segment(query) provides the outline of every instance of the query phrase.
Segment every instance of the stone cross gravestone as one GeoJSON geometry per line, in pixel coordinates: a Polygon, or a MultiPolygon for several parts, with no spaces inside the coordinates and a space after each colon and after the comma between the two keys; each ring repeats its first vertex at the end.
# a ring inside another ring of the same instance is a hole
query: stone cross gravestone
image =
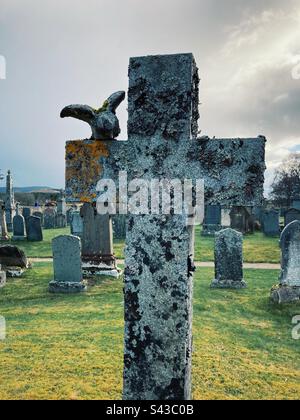
{"type": "Polygon", "coordinates": [[[13,219],[13,240],[16,241],[22,241],[26,239],[25,234],[25,220],[23,216],[21,215],[15,215],[13,219]]]}
{"type": "Polygon", "coordinates": [[[0,241],[8,241],[9,239],[7,227],[6,221],[5,206],[4,202],[2,201],[0,201],[0,230],[1,232],[0,241]]]}
{"type": "Polygon", "coordinates": [[[85,203],[79,211],[83,221],[82,242],[82,262],[84,275],[88,277],[94,275],[105,275],[115,277],[120,277],[121,271],[117,266],[116,259],[113,253],[113,241],[112,222],[111,218],[108,214],[104,215],[98,215],[94,206],[90,203],[85,203]]]}
{"type": "Polygon", "coordinates": [[[243,278],[243,235],[235,230],[228,228],[216,233],[215,240],[215,278],[211,286],[213,288],[226,288],[239,289],[247,287],[246,283],[243,278]]]}
{"type": "Polygon", "coordinates": [[[220,231],[222,229],[221,222],[221,206],[219,205],[209,205],[205,206],[205,214],[202,233],[202,236],[214,236],[216,232],[220,231]]]}
{"type": "MultiPolygon", "coordinates": [[[[66,191],[69,201],[92,202],[98,200],[97,184],[100,179],[118,180],[119,171],[127,171],[129,181],[135,178],[150,181],[154,179],[205,180],[207,204],[223,203],[227,205],[259,205],[262,200],[265,164],[264,160],[265,138],[243,139],[197,139],[198,127],[198,71],[192,54],[174,55],[131,58],[129,69],[129,102],[128,141],[113,141],[89,140],[68,142],[66,146],[66,191]]],[[[123,398],[142,400],[182,400],[191,398],[192,310],[194,227],[187,225],[186,215],[163,215],[155,214],[129,215],[127,221],[125,264],[125,355],[123,398]]]]}
{"type": "Polygon", "coordinates": [[[83,281],[81,260],[81,242],[80,238],[70,235],[62,235],[53,239],[52,243],[54,274],[54,280],[49,283],[49,291],[52,293],[76,293],[86,291],[87,288],[85,282],[83,281]]]}
{"type": "Polygon", "coordinates": [[[282,254],[281,265],[281,270],[279,286],[274,287],[271,292],[271,297],[272,301],[279,304],[295,302],[300,302],[300,221],[294,221],[287,226],[286,226],[281,235],[280,244],[282,254]]]}
{"type": "Polygon", "coordinates": [[[271,210],[269,211],[265,211],[263,217],[263,231],[266,236],[274,237],[279,236],[280,232],[280,228],[279,211],[275,210],[271,210]]]}
{"type": "Polygon", "coordinates": [[[285,226],[289,225],[291,223],[296,220],[300,221],[300,210],[294,208],[290,208],[285,214],[285,226]]]}
{"type": "Polygon", "coordinates": [[[43,236],[41,223],[41,219],[38,217],[34,216],[30,216],[28,219],[27,236],[27,240],[30,241],[34,242],[43,241],[43,236]]]}

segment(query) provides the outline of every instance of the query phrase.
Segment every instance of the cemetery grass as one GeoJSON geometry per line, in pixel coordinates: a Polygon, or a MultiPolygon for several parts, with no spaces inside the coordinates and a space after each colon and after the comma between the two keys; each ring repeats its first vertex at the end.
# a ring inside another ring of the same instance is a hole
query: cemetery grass
{"type": "MultiPolygon", "coordinates": [[[[33,270],[28,270],[23,279],[9,280],[7,286],[0,290],[0,314],[7,319],[7,339],[0,342],[0,399],[121,399],[122,385],[123,340],[123,312],[122,279],[117,280],[102,278],[92,285],[86,294],[76,295],[50,295],[47,291],[48,284],[52,277],[52,263],[35,263],[33,270]]],[[[269,290],[278,277],[278,272],[273,270],[245,270],[245,277],[250,286],[247,290],[239,291],[210,290],[209,286],[213,276],[213,269],[204,268],[197,271],[194,286],[194,308],[193,399],[300,399],[299,341],[292,340],[292,317],[299,313],[299,307],[293,305],[279,310],[268,302],[269,290]]]]}
{"type": "MultiPolygon", "coordinates": [[[[261,232],[257,232],[253,235],[246,235],[244,238],[244,261],[247,263],[280,263],[280,257],[279,238],[271,238],[265,237],[261,232]]],[[[11,242],[14,244],[21,247],[25,252],[28,257],[34,258],[51,258],[52,256],[51,242],[54,237],[63,234],[70,234],[70,227],[62,229],[43,230],[44,240],[43,242],[11,242]]],[[[201,237],[201,227],[196,227],[195,244],[195,260],[203,262],[214,262],[214,238],[201,237]]],[[[114,251],[117,258],[122,260],[124,257],[124,240],[114,239],[114,251]]]]}

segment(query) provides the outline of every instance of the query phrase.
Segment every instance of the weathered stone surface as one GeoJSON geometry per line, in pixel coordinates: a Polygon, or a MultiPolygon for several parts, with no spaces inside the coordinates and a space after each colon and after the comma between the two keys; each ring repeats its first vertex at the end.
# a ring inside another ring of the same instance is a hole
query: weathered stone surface
{"type": "Polygon", "coordinates": [[[22,212],[22,214],[25,220],[29,218],[31,215],[31,208],[27,207],[23,207],[22,212]]]}
{"type": "Polygon", "coordinates": [[[28,219],[27,236],[27,240],[30,241],[34,242],[35,241],[43,241],[43,236],[41,223],[41,219],[37,217],[33,216],[30,216],[28,219]]]}
{"type": "Polygon", "coordinates": [[[49,291],[52,293],[76,293],[86,290],[86,285],[83,281],[82,275],[81,256],[81,242],[80,238],[70,235],[62,235],[53,239],[52,243],[54,274],[54,280],[49,283],[49,291]]]}
{"type": "Polygon", "coordinates": [[[266,236],[275,236],[273,237],[279,236],[280,232],[279,211],[275,210],[271,210],[269,211],[265,211],[263,217],[263,231],[266,236]]]}
{"type": "Polygon", "coordinates": [[[52,229],[56,228],[56,215],[54,212],[53,214],[45,213],[44,216],[44,229],[52,229]]]}
{"type": "Polygon", "coordinates": [[[228,288],[239,289],[248,287],[243,279],[243,235],[235,230],[228,228],[216,233],[215,242],[215,278],[211,286],[213,288],[228,288]]]}
{"type": "Polygon", "coordinates": [[[32,215],[36,217],[39,217],[41,219],[41,223],[43,226],[44,219],[43,221],[44,217],[44,216],[42,212],[40,211],[34,211],[32,215]]]}
{"type": "Polygon", "coordinates": [[[25,220],[23,216],[21,215],[15,215],[13,219],[13,240],[16,241],[22,241],[26,239],[25,236],[25,220]]]}
{"type": "MultiPolygon", "coordinates": [[[[85,141],[68,142],[66,148],[66,192],[70,201],[94,202],[97,198],[96,186],[100,178],[117,179],[120,170],[127,170],[129,180],[136,178],[148,180],[155,179],[204,179],[206,184],[206,200],[208,204],[222,203],[230,205],[260,205],[262,198],[265,165],[264,160],[265,138],[247,139],[196,139],[198,112],[198,75],[192,54],[133,58],[130,62],[129,111],[129,142],[105,141],[101,142],[85,141]]],[[[191,394],[192,304],[193,250],[194,228],[186,226],[186,216],[147,216],[128,216],[127,227],[125,273],[125,340],[124,399],[154,400],[191,399],[191,394]]]]}
{"type": "Polygon", "coordinates": [[[271,292],[271,300],[277,304],[299,301],[300,299],[300,221],[294,221],[287,226],[286,226],[281,235],[280,244],[282,254],[281,263],[281,271],[279,285],[274,287],[271,292]]]}
{"type": "Polygon", "coordinates": [[[71,105],[64,108],[61,113],[61,118],[72,117],[88,123],[92,130],[92,138],[97,140],[110,139],[116,138],[120,133],[120,128],[118,119],[116,116],[116,109],[125,98],[125,92],[121,91],[113,94],[107,99],[99,110],[95,110],[87,105],[71,105]]]}

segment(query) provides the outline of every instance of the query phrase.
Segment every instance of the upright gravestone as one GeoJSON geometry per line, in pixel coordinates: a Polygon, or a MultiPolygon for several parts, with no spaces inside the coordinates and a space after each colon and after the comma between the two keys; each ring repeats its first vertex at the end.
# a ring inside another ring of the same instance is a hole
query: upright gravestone
{"type": "Polygon", "coordinates": [[[294,208],[290,208],[285,214],[285,227],[294,221],[300,221],[300,210],[294,208]]]}
{"type": "MultiPolygon", "coordinates": [[[[259,204],[262,200],[265,164],[264,160],[265,138],[245,139],[197,139],[198,125],[198,72],[192,54],[131,58],[130,63],[128,141],[102,140],[69,141],[66,146],[66,191],[70,202],[97,201],[99,194],[97,186],[100,179],[118,181],[119,171],[126,171],[129,181],[149,182],[154,179],[168,180],[205,180],[207,204],[222,203],[229,205],[251,206],[259,204]]],[[[187,224],[186,214],[157,214],[154,210],[152,214],[130,214],[127,219],[124,292],[125,296],[125,341],[123,398],[129,400],[182,400],[191,398],[192,310],[194,227],[187,224]]]]}
{"type": "Polygon", "coordinates": [[[221,224],[223,229],[228,228],[231,226],[230,212],[230,208],[227,208],[223,207],[221,213],[221,224]]]}
{"type": "Polygon", "coordinates": [[[31,215],[31,208],[29,207],[23,207],[22,212],[22,214],[25,220],[25,227],[26,233],[27,235],[28,221],[28,220],[31,215]]]}
{"type": "Polygon", "coordinates": [[[55,210],[51,208],[52,209],[46,209],[44,213],[44,229],[52,229],[56,228],[56,212],[55,210]]]}
{"type": "Polygon", "coordinates": [[[9,239],[7,227],[6,221],[5,206],[4,202],[2,201],[0,201],[0,230],[1,232],[0,241],[8,241],[9,239]]]}
{"type": "Polygon", "coordinates": [[[281,253],[282,251],[280,282],[278,286],[274,287],[271,292],[271,297],[272,301],[278,304],[297,302],[300,302],[300,221],[294,221],[287,226],[286,226],[281,235],[280,241],[281,253]]]}
{"type": "Polygon", "coordinates": [[[207,205],[205,208],[205,215],[202,233],[202,236],[214,236],[216,232],[220,231],[222,229],[221,222],[221,206],[219,205],[207,205]]]}
{"type": "Polygon", "coordinates": [[[5,271],[2,271],[2,267],[0,263],[0,288],[4,287],[6,284],[6,275],[5,271]]]}
{"type": "Polygon", "coordinates": [[[116,259],[113,253],[113,242],[112,221],[110,215],[98,215],[94,206],[89,203],[85,203],[81,209],[80,213],[83,220],[82,247],[83,274],[88,277],[95,275],[99,276],[104,275],[115,277],[120,277],[121,271],[117,266],[116,259]]]}
{"type": "Polygon", "coordinates": [[[235,230],[228,228],[216,233],[215,240],[215,278],[211,286],[213,288],[241,289],[247,287],[247,286],[243,278],[243,235],[235,230]]]}
{"type": "Polygon", "coordinates": [[[52,243],[54,274],[54,280],[49,283],[49,291],[52,293],[78,293],[86,290],[86,285],[84,281],[83,282],[81,259],[81,242],[80,238],[70,235],[62,235],[53,239],[52,243]]]}
{"type": "Polygon", "coordinates": [[[23,216],[21,215],[15,215],[13,219],[13,240],[16,241],[22,241],[26,239],[25,234],[25,220],[23,216]]]}
{"type": "Polygon", "coordinates": [[[42,212],[40,211],[34,211],[32,215],[36,217],[39,217],[41,219],[41,223],[43,226],[43,221],[44,223],[43,218],[44,216],[42,212]]]}
{"type": "Polygon", "coordinates": [[[41,223],[41,219],[38,217],[34,216],[30,216],[28,219],[27,238],[28,241],[34,242],[43,241],[43,236],[41,223]]]}
{"type": "Polygon", "coordinates": [[[66,215],[61,213],[58,213],[56,216],[56,222],[55,220],[56,228],[65,228],[67,225],[66,215]]]}
{"type": "Polygon", "coordinates": [[[254,222],[253,217],[248,209],[244,206],[234,206],[231,211],[230,213],[231,221],[231,228],[245,234],[254,232],[254,222]]]}
{"type": "Polygon", "coordinates": [[[71,226],[71,234],[78,237],[82,238],[83,232],[83,219],[81,216],[79,211],[76,211],[72,213],[72,214],[70,226],[71,226]]]}
{"type": "Polygon", "coordinates": [[[275,210],[268,210],[270,211],[265,211],[263,217],[263,231],[265,235],[271,237],[275,237],[280,235],[280,226],[279,215],[279,211],[275,210]]]}

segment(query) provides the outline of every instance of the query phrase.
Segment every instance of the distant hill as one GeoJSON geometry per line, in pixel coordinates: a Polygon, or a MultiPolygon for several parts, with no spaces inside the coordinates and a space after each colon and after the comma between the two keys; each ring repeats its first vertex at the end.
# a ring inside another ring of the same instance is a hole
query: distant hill
{"type": "MultiPolygon", "coordinates": [[[[27,187],[14,187],[14,191],[17,192],[24,193],[37,192],[52,193],[59,190],[57,189],[45,186],[31,186],[27,187]]],[[[5,187],[0,187],[0,193],[5,193],[6,189],[5,187]]]]}

